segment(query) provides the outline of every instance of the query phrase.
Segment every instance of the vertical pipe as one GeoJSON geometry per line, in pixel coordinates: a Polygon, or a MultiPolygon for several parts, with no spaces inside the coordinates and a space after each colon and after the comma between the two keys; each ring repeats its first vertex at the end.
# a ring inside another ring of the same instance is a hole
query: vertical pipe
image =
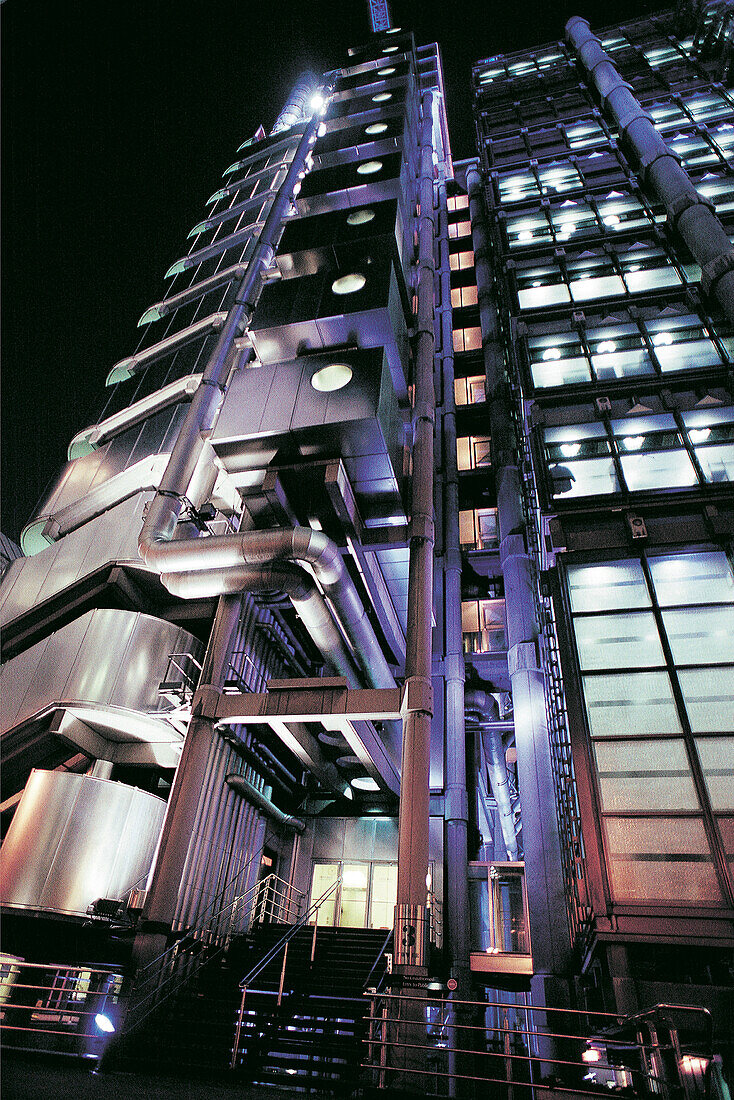
{"type": "Polygon", "coordinates": [[[415,357],[413,470],[407,627],[406,668],[398,848],[398,868],[395,947],[398,966],[425,969],[426,879],[428,870],[429,794],[429,764],[432,711],[432,610],[434,529],[433,506],[433,470],[435,401],[433,376],[434,336],[434,238],[432,136],[432,92],[423,94],[422,109],[419,196],[418,311],[415,357]]]}
{"type": "Polygon", "coordinates": [[[525,528],[510,397],[506,381],[504,360],[490,264],[490,250],[479,169],[471,165],[466,174],[478,290],[490,428],[492,462],[496,480],[500,543],[500,558],[504,582],[508,638],[508,669],[513,696],[526,873],[534,968],[533,991],[536,1004],[566,1002],[567,988],[561,978],[569,966],[570,940],[567,926],[565,896],[545,700],[545,678],[539,660],[533,569],[525,542],[525,528]]]}
{"type": "Polygon", "coordinates": [[[440,278],[442,406],[440,416],[442,437],[443,507],[443,532],[445,727],[445,784],[444,815],[446,826],[446,885],[444,910],[453,976],[468,978],[469,962],[468,827],[468,805],[464,692],[465,676],[461,614],[461,557],[459,537],[459,483],[456,444],[456,413],[454,387],[454,363],[446,185],[443,179],[438,188],[440,278]]]}

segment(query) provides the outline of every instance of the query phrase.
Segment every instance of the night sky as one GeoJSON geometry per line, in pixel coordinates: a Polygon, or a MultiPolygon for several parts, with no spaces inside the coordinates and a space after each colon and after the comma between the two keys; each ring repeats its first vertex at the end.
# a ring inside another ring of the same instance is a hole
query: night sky
{"type": "MultiPolygon", "coordinates": [[[[139,314],[164,294],[163,272],[186,250],[185,239],[242,140],[262,124],[269,129],[299,72],[309,68],[319,72],[342,65],[347,47],[361,43],[369,34],[367,0],[338,3],[333,0],[127,0],[106,5],[98,0],[7,0],[0,8],[3,25],[3,344],[2,531],[16,540],[49,480],[65,460],[67,442],[78,430],[96,421],[104,399],[104,379],[114,362],[135,350],[139,314]]],[[[442,46],[454,157],[472,156],[469,81],[471,64],[478,59],[559,39],[570,14],[585,14],[595,28],[647,13],[660,6],[652,0],[538,0],[487,2],[476,0],[392,0],[393,24],[414,29],[418,42],[438,41],[442,46]]]]}

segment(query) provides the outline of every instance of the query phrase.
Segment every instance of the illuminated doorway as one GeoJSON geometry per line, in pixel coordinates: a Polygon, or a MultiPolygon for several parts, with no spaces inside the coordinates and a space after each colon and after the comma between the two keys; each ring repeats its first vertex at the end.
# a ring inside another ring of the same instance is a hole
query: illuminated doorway
{"type": "Polygon", "coordinates": [[[323,926],[360,927],[390,929],[393,923],[397,886],[397,863],[332,861],[334,862],[314,862],[311,889],[311,902],[318,900],[331,887],[338,883],[335,890],[323,903],[319,911],[318,924],[323,926]]]}

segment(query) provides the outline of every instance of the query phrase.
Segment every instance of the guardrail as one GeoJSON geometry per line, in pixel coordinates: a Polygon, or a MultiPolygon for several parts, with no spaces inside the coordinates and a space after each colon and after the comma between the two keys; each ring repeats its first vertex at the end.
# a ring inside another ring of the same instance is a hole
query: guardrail
{"type": "Polygon", "coordinates": [[[522,1100],[547,1094],[554,1097],[591,1096],[612,1092],[661,1100],[726,1100],[728,1092],[721,1073],[721,1060],[712,1050],[711,1016],[706,1009],[677,1005],[658,1005],[644,1013],[628,1018],[584,1010],[543,1008],[493,1001],[458,1000],[447,994],[428,995],[415,991],[371,993],[364,1069],[371,1087],[419,1091],[426,1096],[486,1097],[488,1087],[494,1100],[522,1100]]]}

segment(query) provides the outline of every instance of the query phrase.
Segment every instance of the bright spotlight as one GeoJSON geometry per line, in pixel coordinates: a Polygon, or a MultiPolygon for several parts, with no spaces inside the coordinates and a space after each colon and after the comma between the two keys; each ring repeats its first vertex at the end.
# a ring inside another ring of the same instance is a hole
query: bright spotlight
{"type": "Polygon", "coordinates": [[[312,112],[315,113],[320,112],[326,102],[324,98],[319,92],[311,98],[310,105],[312,112]]]}
{"type": "Polygon", "coordinates": [[[109,1034],[114,1033],[116,1029],[109,1017],[102,1013],[97,1013],[95,1016],[95,1024],[101,1032],[109,1034]]]}

